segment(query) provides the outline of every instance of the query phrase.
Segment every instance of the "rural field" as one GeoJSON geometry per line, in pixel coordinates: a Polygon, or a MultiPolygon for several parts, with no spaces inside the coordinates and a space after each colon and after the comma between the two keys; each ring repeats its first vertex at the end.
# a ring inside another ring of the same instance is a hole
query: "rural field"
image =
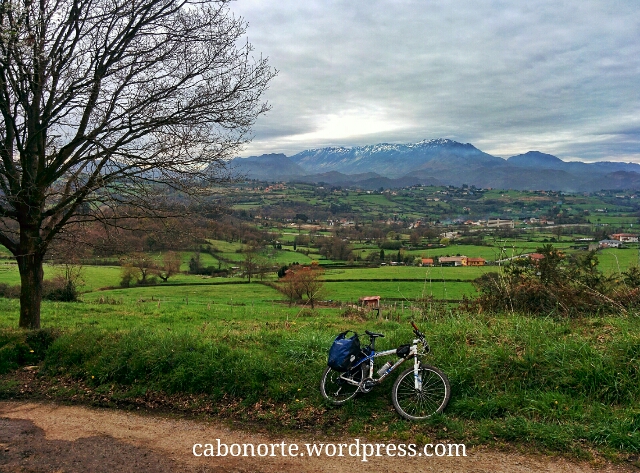
{"type": "MultiPolygon", "coordinates": [[[[589,253],[578,240],[601,228],[581,226],[571,235],[569,229],[513,230],[509,233],[473,233],[443,240],[444,227],[419,233],[395,223],[376,233],[377,224],[364,225],[361,233],[309,224],[282,227],[237,222],[251,237],[224,237],[231,227],[219,227],[188,248],[102,256],[107,264],[99,264],[95,255],[75,261],[77,301],[44,300],[42,307],[42,331],[32,334],[17,329],[20,304],[11,288],[20,282],[17,267],[6,250],[0,249],[0,284],[6,295],[0,303],[0,398],[71,400],[97,406],[159,408],[259,425],[274,432],[294,432],[302,427],[318,433],[358,435],[363,432],[380,439],[428,441],[449,439],[473,445],[514,446],[528,451],[553,452],[576,458],[600,457],[617,461],[640,451],[639,377],[640,319],[635,310],[595,312],[569,317],[553,313],[532,315],[513,310],[488,311],[469,303],[481,294],[476,281],[490,272],[507,279],[511,265],[550,244],[565,259],[589,253]],[[452,398],[445,412],[419,424],[400,419],[390,402],[391,381],[339,408],[326,404],[317,388],[333,338],[346,329],[384,332],[377,349],[394,348],[413,339],[409,322],[416,322],[426,334],[432,349],[427,361],[443,370],[451,381],[452,398]],[[289,296],[282,288],[303,267],[316,268],[321,282],[312,295],[289,296]],[[461,255],[485,260],[484,266],[421,266],[422,259],[461,255]],[[157,278],[167,253],[176,255],[177,266],[165,283],[157,278]],[[358,300],[364,296],[380,296],[380,312],[364,310],[358,300]],[[15,369],[27,365],[38,365],[38,377],[22,382],[15,369]],[[150,267],[147,283],[138,279],[150,267]]],[[[630,269],[638,266],[639,249],[633,242],[622,248],[599,249],[593,260],[593,270],[614,281],[624,279],[630,269]]],[[[383,211],[384,195],[349,200],[368,215],[383,211]]],[[[63,280],[68,263],[45,263],[45,280],[63,280]]],[[[265,201],[239,204],[239,211],[259,212],[265,201]]],[[[291,193],[292,202],[317,202],[296,191],[291,193]]],[[[521,199],[514,193],[499,198],[521,199]]],[[[404,205],[417,205],[407,197],[404,205]]]]}
{"type": "MultiPolygon", "coordinates": [[[[84,303],[46,302],[43,307],[44,334],[55,328],[57,338],[44,349],[15,328],[18,315],[18,301],[1,299],[4,371],[18,362],[30,364],[42,360],[40,372],[47,381],[40,385],[38,395],[63,401],[72,398],[103,406],[143,406],[158,398],[182,411],[212,415],[290,431],[304,427],[331,434],[373,432],[381,439],[429,441],[439,439],[462,441],[469,445],[525,443],[528,449],[557,452],[588,459],[594,452],[612,459],[639,450],[637,360],[640,347],[640,321],[638,317],[586,317],[575,320],[524,317],[514,314],[474,315],[435,305],[382,314],[390,318],[365,320],[339,309],[287,307],[269,287],[255,283],[171,288],[169,294],[164,287],[107,291],[84,296],[84,303]],[[400,419],[389,402],[389,383],[343,407],[334,409],[322,401],[317,386],[334,334],[350,328],[362,333],[366,328],[387,334],[378,345],[379,350],[395,347],[412,339],[408,320],[415,320],[427,335],[433,351],[428,361],[443,370],[450,378],[453,396],[444,414],[418,425],[400,419]]],[[[10,376],[1,381],[1,397],[21,398],[16,381],[10,376]]]]}
{"type": "Polygon", "coordinates": [[[640,54],[640,10],[632,0],[575,2],[444,2],[431,9],[418,2],[313,2],[205,0],[110,0],[97,2],[1,0],[0,51],[0,472],[112,473],[167,472],[465,472],[631,473],[640,471],[640,54]],[[285,455],[286,443],[326,446],[320,454],[285,455]],[[352,444],[377,450],[375,462],[351,454],[352,444]],[[223,437],[240,442],[222,449],[223,437]]]}

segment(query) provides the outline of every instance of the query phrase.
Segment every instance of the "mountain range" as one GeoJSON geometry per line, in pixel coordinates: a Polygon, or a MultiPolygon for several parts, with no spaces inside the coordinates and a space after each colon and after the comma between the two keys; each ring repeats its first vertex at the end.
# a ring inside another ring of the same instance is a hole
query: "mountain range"
{"type": "Polygon", "coordinates": [[[536,151],[532,151],[505,159],[488,154],[469,144],[465,144],[447,139],[434,139],[411,144],[392,144],[384,143],[359,147],[331,147],[307,150],[289,157],[282,154],[268,154],[230,160],[230,167],[237,176],[266,181],[289,181],[323,183],[332,185],[355,186],[366,189],[397,188],[420,184],[427,185],[473,185],[477,187],[525,190],[555,190],[569,192],[589,192],[607,189],[640,189],[640,165],[635,163],[601,162],[589,163],[564,161],[555,156],[536,151]]]}

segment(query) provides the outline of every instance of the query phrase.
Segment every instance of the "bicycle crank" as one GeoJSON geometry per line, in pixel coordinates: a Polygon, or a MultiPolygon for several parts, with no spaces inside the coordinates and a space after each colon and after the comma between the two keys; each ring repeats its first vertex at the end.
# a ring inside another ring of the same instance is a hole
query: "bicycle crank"
{"type": "Polygon", "coordinates": [[[376,384],[376,381],[371,378],[365,378],[362,382],[360,386],[360,392],[365,393],[365,394],[370,392],[376,384]]]}

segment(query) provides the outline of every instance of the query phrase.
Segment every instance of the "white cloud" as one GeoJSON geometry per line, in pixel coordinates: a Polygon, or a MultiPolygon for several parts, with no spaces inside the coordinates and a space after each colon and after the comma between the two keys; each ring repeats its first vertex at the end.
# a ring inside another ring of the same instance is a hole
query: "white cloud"
{"type": "Polygon", "coordinates": [[[274,108],[255,125],[255,140],[244,153],[279,152],[293,154],[304,149],[329,145],[361,145],[384,141],[405,142],[441,137],[470,142],[485,151],[505,156],[536,149],[566,158],[640,160],[640,11],[635,1],[534,0],[523,2],[458,0],[454,2],[306,0],[240,0],[231,6],[249,21],[248,37],[258,52],[265,54],[280,72],[267,95],[274,108]]]}

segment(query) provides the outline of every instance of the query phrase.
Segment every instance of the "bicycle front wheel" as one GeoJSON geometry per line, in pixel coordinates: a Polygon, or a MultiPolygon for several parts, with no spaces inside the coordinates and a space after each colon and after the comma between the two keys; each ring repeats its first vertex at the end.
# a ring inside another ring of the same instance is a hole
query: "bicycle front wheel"
{"type": "Polygon", "coordinates": [[[421,364],[418,373],[418,379],[416,384],[413,368],[405,370],[395,381],[392,392],[392,401],[395,408],[401,416],[409,420],[420,420],[428,418],[435,414],[443,411],[449,402],[450,396],[450,384],[446,375],[438,369],[429,365],[421,364]]]}
{"type": "Polygon", "coordinates": [[[336,405],[340,405],[345,403],[356,395],[359,389],[359,385],[361,378],[361,370],[359,369],[354,373],[342,373],[327,367],[323,373],[320,384],[320,390],[323,398],[336,405]]]}

